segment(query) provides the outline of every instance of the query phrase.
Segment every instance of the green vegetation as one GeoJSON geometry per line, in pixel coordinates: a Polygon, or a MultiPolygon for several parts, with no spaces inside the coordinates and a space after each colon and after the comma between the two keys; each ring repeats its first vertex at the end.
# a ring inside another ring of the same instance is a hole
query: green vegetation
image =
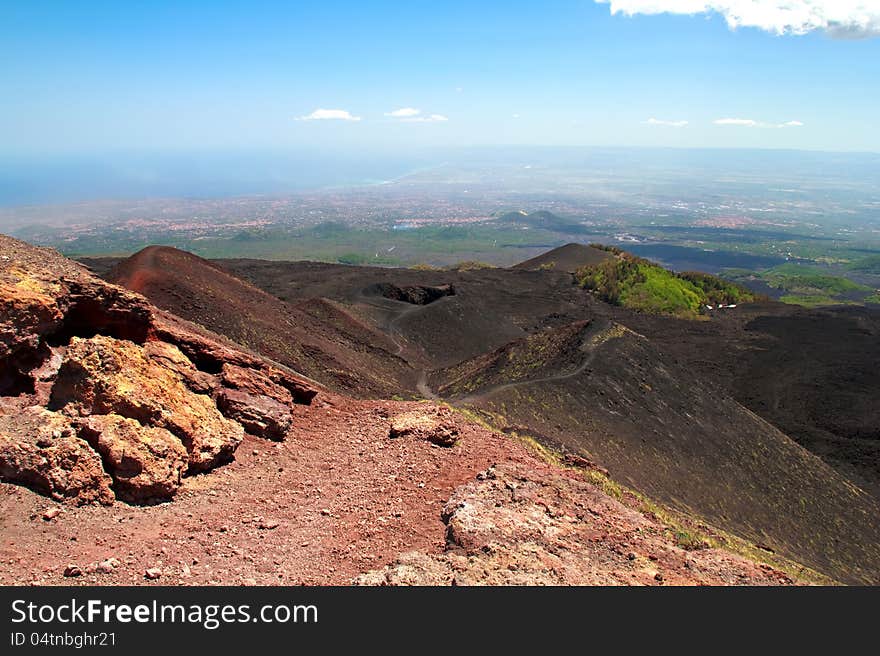
{"type": "Polygon", "coordinates": [[[876,275],[880,275],[880,254],[865,257],[857,260],[846,266],[848,270],[860,273],[866,273],[876,275]]]}
{"type": "Polygon", "coordinates": [[[818,294],[807,295],[793,294],[782,295],[779,300],[785,303],[811,308],[824,306],[844,304],[843,301],[836,300],[830,296],[818,294]]]}
{"type": "Polygon", "coordinates": [[[880,304],[880,293],[875,293],[866,297],[864,300],[865,303],[880,304]]]}
{"type": "Polygon", "coordinates": [[[813,295],[820,295],[833,296],[850,292],[869,291],[869,288],[851,281],[843,277],[830,275],[812,267],[794,264],[783,264],[763,272],[760,277],[772,287],[788,291],[794,294],[806,296],[813,295]]]}
{"type": "Polygon", "coordinates": [[[393,265],[399,263],[396,259],[384,257],[376,257],[354,252],[343,254],[337,257],[337,262],[342,264],[353,265],[381,266],[382,265],[393,265]]]}
{"type": "Polygon", "coordinates": [[[618,248],[591,244],[594,246],[615,254],[615,258],[577,270],[576,278],[581,286],[594,292],[604,301],[645,312],[693,318],[700,314],[705,305],[726,304],[736,304],[756,300],[756,296],[741,286],[707,274],[692,272],[677,274],[667,270],[649,261],[632,255],[618,248]]]}
{"type": "Polygon", "coordinates": [[[678,277],[690,282],[702,292],[708,304],[735,304],[755,300],[755,295],[740,285],[718,277],[700,272],[681,272],[678,277]]]}
{"type": "MultiPolygon", "coordinates": [[[[787,263],[772,268],[757,272],[735,269],[725,270],[724,277],[736,281],[757,280],[783,292],[779,300],[783,302],[808,307],[815,307],[863,302],[871,302],[869,296],[858,301],[860,294],[867,294],[872,291],[870,287],[859,284],[842,276],[832,275],[827,269],[799,264],[787,263]]],[[[855,270],[851,265],[848,269],[855,270]]],[[[874,258],[864,258],[865,261],[874,258]]]]}
{"type": "Polygon", "coordinates": [[[464,272],[465,271],[479,270],[493,268],[493,265],[484,262],[471,260],[467,260],[447,267],[447,270],[464,272]]]}

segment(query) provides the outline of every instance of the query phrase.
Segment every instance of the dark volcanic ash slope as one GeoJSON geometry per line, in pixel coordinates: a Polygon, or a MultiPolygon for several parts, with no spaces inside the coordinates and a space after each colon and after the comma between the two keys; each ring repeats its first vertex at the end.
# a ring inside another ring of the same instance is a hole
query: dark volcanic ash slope
{"type": "Polygon", "coordinates": [[[602,303],[574,284],[571,275],[553,270],[492,269],[467,272],[372,268],[305,262],[273,262],[249,260],[224,260],[223,266],[268,292],[292,303],[318,295],[341,301],[354,312],[373,321],[404,347],[400,352],[417,368],[447,367],[478,356],[544,328],[600,317],[609,317],[645,336],[660,350],[694,371],[705,385],[715,386],[761,416],[880,499],[880,440],[877,435],[880,382],[880,310],[867,308],[829,308],[809,310],[774,302],[749,304],[696,321],[639,313],[602,303]],[[364,287],[383,281],[400,287],[454,285],[457,294],[422,307],[363,295],[364,287]]]}
{"type": "Polygon", "coordinates": [[[773,302],[752,304],[712,316],[710,321],[693,321],[617,312],[618,320],[648,337],[658,348],[717,384],[730,395],[880,499],[880,367],[880,311],[867,307],[836,307],[809,309],[773,302]]]}
{"type": "Polygon", "coordinates": [[[654,347],[648,339],[612,321],[598,320],[534,334],[490,353],[434,374],[439,393],[453,402],[485,413],[494,424],[508,431],[530,434],[544,443],[583,456],[608,468],[613,479],[626,483],[653,498],[706,519],[744,537],[849,582],[880,583],[880,507],[874,499],[762,419],[654,347]]]}
{"type": "Polygon", "coordinates": [[[583,244],[575,243],[570,243],[515,265],[514,269],[536,270],[543,269],[573,273],[584,266],[596,265],[613,257],[609,252],[583,244]]]}
{"type": "Polygon", "coordinates": [[[493,269],[470,271],[428,271],[351,266],[312,262],[277,262],[254,260],[222,260],[223,266],[236,275],[285,301],[293,303],[316,296],[326,297],[345,303],[356,312],[370,319],[405,346],[405,355],[411,360],[423,360],[427,367],[446,366],[491,350],[540,328],[589,317],[592,312],[589,295],[574,287],[570,274],[564,272],[493,269]],[[391,285],[401,288],[417,286],[435,288],[451,285],[456,294],[443,296],[427,305],[416,305],[383,297],[374,290],[381,285],[391,285]]]}
{"type": "Polygon", "coordinates": [[[398,357],[393,341],[332,301],[319,298],[304,299],[294,304],[288,304],[237,278],[216,265],[194,255],[173,248],[152,246],[119,263],[105,275],[110,281],[142,294],[157,306],[223,335],[270,358],[295,369],[335,390],[358,396],[389,397],[412,381],[415,375],[406,362],[398,357]]]}

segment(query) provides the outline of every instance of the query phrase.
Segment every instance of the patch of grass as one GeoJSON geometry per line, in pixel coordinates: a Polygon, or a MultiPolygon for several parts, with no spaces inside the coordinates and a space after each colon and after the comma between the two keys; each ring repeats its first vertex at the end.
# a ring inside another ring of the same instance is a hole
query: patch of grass
{"type": "Polygon", "coordinates": [[[466,260],[447,267],[447,270],[452,271],[457,271],[461,272],[494,268],[492,265],[485,262],[470,260],[466,260]]]}
{"type": "Polygon", "coordinates": [[[840,301],[826,295],[816,294],[812,295],[792,294],[787,294],[780,297],[781,302],[810,308],[834,305],[846,304],[844,301],[840,301]]]}
{"type": "Polygon", "coordinates": [[[615,257],[597,264],[584,267],[577,271],[576,278],[581,286],[592,291],[604,301],[644,312],[694,318],[700,315],[705,305],[736,304],[757,300],[757,296],[742,286],[708,274],[693,272],[677,274],[642,258],[637,257],[613,247],[600,247],[609,252],[614,253],[615,257]]]}

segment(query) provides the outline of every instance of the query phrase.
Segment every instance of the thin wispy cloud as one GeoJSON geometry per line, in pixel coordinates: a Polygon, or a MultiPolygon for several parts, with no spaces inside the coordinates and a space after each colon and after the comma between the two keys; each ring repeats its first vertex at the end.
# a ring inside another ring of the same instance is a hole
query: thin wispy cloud
{"type": "Polygon", "coordinates": [[[433,122],[446,122],[450,119],[444,115],[438,114],[431,114],[429,115],[421,116],[417,116],[401,119],[404,122],[435,123],[433,122]]]}
{"type": "Polygon", "coordinates": [[[732,126],[755,127],[759,124],[757,121],[751,119],[733,118],[721,118],[713,121],[714,125],[725,126],[732,126]]]}
{"type": "Polygon", "coordinates": [[[445,115],[435,113],[423,115],[420,109],[409,107],[404,107],[385,113],[385,116],[396,119],[400,122],[427,123],[438,122],[445,122],[449,120],[445,115]]]}
{"type": "Polygon", "coordinates": [[[866,38],[880,36],[880,4],[874,0],[594,0],[601,4],[609,4],[611,13],[632,16],[637,14],[654,15],[663,13],[688,15],[707,14],[720,14],[730,28],[751,27],[779,35],[801,35],[818,30],[824,31],[834,38],[866,38]]]}
{"type": "Polygon", "coordinates": [[[416,108],[409,107],[405,107],[385,113],[385,116],[397,118],[409,118],[417,116],[421,114],[421,110],[416,108]]]}
{"type": "Polygon", "coordinates": [[[325,120],[361,121],[361,117],[352,115],[349,111],[340,109],[323,109],[319,108],[307,115],[299,117],[296,120],[304,121],[325,120]]]}
{"type": "Polygon", "coordinates": [[[649,125],[656,126],[660,126],[680,128],[687,126],[689,122],[686,120],[667,120],[659,119],[652,117],[643,123],[649,125]]]}
{"type": "Polygon", "coordinates": [[[713,121],[714,124],[720,126],[756,127],[763,128],[780,128],[803,127],[804,123],[797,120],[793,120],[781,123],[771,123],[759,121],[753,119],[733,118],[721,118],[713,121]]]}

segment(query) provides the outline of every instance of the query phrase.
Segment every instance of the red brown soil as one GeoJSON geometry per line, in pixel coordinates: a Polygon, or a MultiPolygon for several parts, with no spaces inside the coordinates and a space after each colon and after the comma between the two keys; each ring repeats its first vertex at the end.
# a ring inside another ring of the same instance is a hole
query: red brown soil
{"type": "MultiPolygon", "coordinates": [[[[422,439],[389,438],[390,418],[401,412],[428,408],[421,403],[356,401],[322,394],[312,406],[296,406],[295,427],[281,444],[246,435],[234,462],[207,475],[189,477],[173,502],[155,506],[65,507],[54,519],[44,519],[46,509],[57,507],[52,501],[23,487],[0,482],[0,584],[187,584],[349,584],[361,573],[391,565],[403,552],[443,553],[445,528],[440,512],[455,490],[498,462],[539,476],[580,476],[545,463],[519,442],[459,419],[460,439],[454,447],[442,448],[422,439]],[[121,563],[106,574],[95,570],[98,563],[115,557],[121,563]],[[147,568],[159,568],[163,573],[155,582],[144,579],[147,568]],[[64,570],[74,564],[84,572],[76,578],[64,577],[64,570]]],[[[614,568],[631,567],[624,583],[787,583],[786,576],[721,551],[686,552],[671,544],[658,520],[643,516],[635,523],[620,511],[605,519],[586,566],[600,574],[612,560],[595,557],[597,548],[614,557],[614,568]],[[650,561],[653,570],[667,572],[656,578],[645,574],[644,564],[650,561]],[[693,568],[691,553],[701,556],[706,563],[693,568]],[[626,550],[638,551],[638,558],[628,561],[626,550]]]]}

